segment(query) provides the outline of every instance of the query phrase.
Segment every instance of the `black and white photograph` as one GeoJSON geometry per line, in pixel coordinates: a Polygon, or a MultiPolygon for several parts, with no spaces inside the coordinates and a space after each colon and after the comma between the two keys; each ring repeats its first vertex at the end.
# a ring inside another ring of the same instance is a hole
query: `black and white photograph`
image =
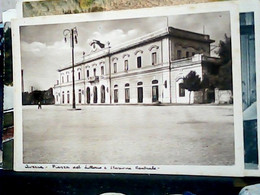
{"type": "Polygon", "coordinates": [[[160,166],[185,165],[198,166],[232,166],[236,164],[234,103],[235,99],[233,71],[234,67],[239,70],[240,64],[234,62],[232,58],[235,42],[231,28],[231,11],[209,11],[208,12],[144,17],[109,19],[95,21],[24,25],[19,26],[20,42],[20,55],[21,69],[15,73],[20,74],[22,131],[21,136],[22,150],[21,159],[26,168],[43,168],[46,164],[66,169],[66,165],[72,164],[85,165],[96,165],[96,169],[101,165],[112,165],[111,169],[119,170],[124,168],[116,165],[138,165],[140,169],[160,169],[160,166]]]}
{"type": "Polygon", "coordinates": [[[257,136],[258,138],[257,131],[257,100],[256,96],[257,92],[256,85],[256,63],[255,40],[255,29],[254,12],[248,12],[246,13],[241,13],[240,16],[241,40],[241,48],[242,56],[241,54],[242,61],[241,66],[242,64],[242,88],[243,110],[243,119],[244,137],[245,159],[245,169],[258,169],[258,141],[257,136]]]}

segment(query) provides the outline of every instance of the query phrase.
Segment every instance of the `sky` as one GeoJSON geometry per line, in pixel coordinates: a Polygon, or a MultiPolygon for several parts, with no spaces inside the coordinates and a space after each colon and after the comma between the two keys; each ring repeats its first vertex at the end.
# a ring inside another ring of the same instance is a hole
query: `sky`
{"type": "Polygon", "coordinates": [[[3,20],[3,18],[2,13],[10,9],[15,9],[17,1],[18,0],[1,0],[0,3],[0,22],[4,21],[3,20]]]}
{"type": "Polygon", "coordinates": [[[230,37],[230,17],[228,12],[220,12],[214,13],[210,13],[172,16],[164,17],[155,17],[134,19],[122,20],[114,20],[95,22],[90,22],[67,24],[61,24],[25,26],[21,27],[20,33],[21,37],[21,44],[22,68],[24,72],[24,87],[25,91],[30,91],[32,85],[37,90],[46,90],[53,86],[57,82],[58,76],[57,70],[69,66],[71,63],[71,50],[69,42],[65,43],[63,34],[63,30],[70,28],[77,27],[78,35],[78,43],[75,47],[75,56],[76,61],[81,61],[83,50],[87,55],[91,49],[89,44],[91,40],[95,39],[99,40],[103,43],[107,43],[109,41],[112,48],[120,44],[166,27],[168,25],[172,27],[199,33],[204,33],[210,35],[210,38],[216,41],[213,45],[218,45],[219,41],[224,40],[224,36],[226,33],[230,37]]]}

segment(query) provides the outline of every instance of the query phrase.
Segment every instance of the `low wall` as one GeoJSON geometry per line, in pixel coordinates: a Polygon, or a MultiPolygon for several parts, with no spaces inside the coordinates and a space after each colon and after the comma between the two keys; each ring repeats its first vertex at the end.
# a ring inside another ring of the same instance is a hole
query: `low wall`
{"type": "Polygon", "coordinates": [[[232,91],[230,90],[220,90],[216,88],[215,91],[215,103],[218,104],[232,104],[233,102],[233,98],[232,91]]]}

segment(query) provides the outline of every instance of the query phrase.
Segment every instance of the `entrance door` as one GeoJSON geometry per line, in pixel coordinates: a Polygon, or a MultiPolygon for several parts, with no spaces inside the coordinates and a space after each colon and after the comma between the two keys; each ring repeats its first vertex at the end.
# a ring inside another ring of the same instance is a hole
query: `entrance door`
{"type": "Polygon", "coordinates": [[[159,96],[158,90],[158,86],[152,86],[152,102],[157,102],[158,100],[158,94],[159,96]]]}
{"type": "Polygon", "coordinates": [[[138,103],[143,103],[143,87],[139,87],[137,88],[138,90],[138,103]]]}
{"type": "Polygon", "coordinates": [[[96,103],[97,103],[97,87],[96,86],[93,88],[94,98],[93,102],[96,103]]]}
{"type": "Polygon", "coordinates": [[[90,88],[88,86],[86,92],[87,100],[87,104],[90,104],[90,88]]]}
{"type": "Polygon", "coordinates": [[[103,84],[101,87],[101,103],[105,103],[105,87],[103,84]]]}

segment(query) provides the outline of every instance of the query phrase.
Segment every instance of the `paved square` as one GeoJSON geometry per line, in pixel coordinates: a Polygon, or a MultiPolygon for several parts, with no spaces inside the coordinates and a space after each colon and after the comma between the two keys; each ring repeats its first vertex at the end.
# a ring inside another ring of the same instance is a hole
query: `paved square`
{"type": "Polygon", "coordinates": [[[234,137],[233,106],[229,105],[223,106],[206,105],[162,106],[89,106],[85,105],[77,106],[83,110],[77,111],[69,111],[70,106],[42,106],[43,110],[38,110],[36,106],[23,106],[23,135],[24,163],[63,163],[67,164],[71,163],[80,164],[122,164],[129,165],[133,164],[146,165],[228,165],[234,164],[234,137]]]}

